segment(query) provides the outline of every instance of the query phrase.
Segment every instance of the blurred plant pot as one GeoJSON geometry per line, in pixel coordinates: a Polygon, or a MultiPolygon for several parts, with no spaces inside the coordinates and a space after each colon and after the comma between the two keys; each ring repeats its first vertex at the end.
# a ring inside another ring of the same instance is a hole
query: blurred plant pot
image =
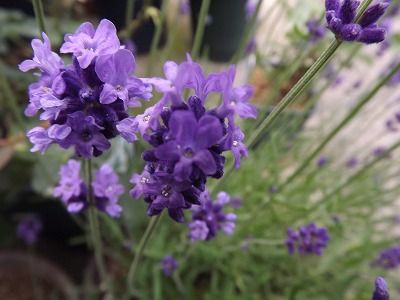
{"type": "MultiPolygon", "coordinates": [[[[230,60],[238,49],[243,35],[246,23],[245,4],[247,0],[211,0],[207,22],[201,47],[203,55],[207,51],[208,58],[214,61],[221,62],[226,62],[230,60]]],[[[197,32],[196,31],[202,0],[191,0],[192,23],[193,33],[197,32]]]]}
{"type": "MultiPolygon", "coordinates": [[[[126,27],[125,20],[127,0],[112,1],[108,0],[95,0],[96,6],[101,18],[105,18],[108,19],[114,23],[118,31],[126,27]]],[[[135,50],[135,54],[144,54],[149,52],[155,32],[155,25],[151,18],[147,18],[134,30],[130,39],[134,42],[135,50]]],[[[143,4],[147,1],[141,0],[134,0],[134,18],[137,18],[143,7],[143,4]]],[[[158,47],[163,47],[166,42],[166,27],[164,23],[164,29],[163,29],[158,47]]],[[[162,0],[152,0],[151,5],[159,9],[161,8],[162,0]]]]}
{"type": "Polygon", "coordinates": [[[53,264],[46,260],[33,255],[22,252],[6,252],[0,252],[0,299],[36,300],[41,299],[77,300],[76,291],[73,284],[63,271],[53,264]]]}

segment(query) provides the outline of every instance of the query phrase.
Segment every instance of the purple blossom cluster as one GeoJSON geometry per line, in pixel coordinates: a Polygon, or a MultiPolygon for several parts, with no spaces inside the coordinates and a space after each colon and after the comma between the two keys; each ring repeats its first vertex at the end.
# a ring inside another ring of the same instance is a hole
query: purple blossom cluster
{"type": "Polygon", "coordinates": [[[298,231],[296,231],[291,228],[288,229],[287,234],[286,245],[290,254],[293,255],[297,250],[300,255],[309,255],[314,254],[319,256],[323,254],[323,249],[327,247],[330,237],[327,228],[323,227],[317,227],[317,224],[311,223],[300,227],[298,231]]]}
{"type": "Polygon", "coordinates": [[[38,81],[29,86],[29,104],[25,111],[26,116],[33,116],[40,111],[40,119],[49,122],[49,128],[35,127],[26,134],[33,145],[32,151],[45,152],[51,144],[56,144],[65,149],[73,147],[77,156],[87,158],[100,155],[110,147],[109,139],[120,135],[129,142],[133,142],[136,138],[134,131],[134,118],[128,115],[128,108],[140,106],[140,99],[149,99],[151,95],[151,86],[131,74],[135,68],[135,60],[132,52],[121,46],[113,22],[103,19],[96,30],[90,22],[83,23],[73,34],[67,34],[59,52],[63,53],[72,54],[72,64],[66,65],[57,53],[53,52],[47,35],[43,32],[43,41],[35,39],[31,42],[34,54],[33,59],[23,61],[19,67],[24,72],[33,69],[39,70],[38,81]]]}
{"type": "Polygon", "coordinates": [[[178,267],[179,266],[177,261],[176,260],[173,256],[168,255],[163,258],[161,262],[161,268],[165,276],[170,277],[171,277],[178,267]]]}
{"type": "Polygon", "coordinates": [[[394,269],[400,266],[400,245],[396,245],[386,249],[381,252],[377,258],[371,265],[381,267],[388,270],[390,269],[394,269]]]}
{"type": "Polygon", "coordinates": [[[385,279],[381,277],[377,277],[375,281],[375,288],[372,296],[372,300],[389,300],[390,298],[387,286],[385,279]]]}
{"type": "Polygon", "coordinates": [[[135,185],[130,194],[135,198],[143,196],[145,201],[149,204],[147,213],[151,216],[160,214],[164,209],[168,210],[170,216],[179,223],[184,221],[183,209],[188,209],[194,204],[200,205],[199,196],[205,189],[206,182],[208,177],[217,178],[223,177],[225,158],[222,154],[227,151],[231,151],[235,159],[235,168],[239,167],[241,158],[249,153],[243,141],[244,135],[240,128],[235,122],[236,116],[243,118],[255,118],[257,114],[256,108],[248,102],[254,90],[248,85],[234,87],[235,67],[231,66],[227,71],[205,75],[200,65],[196,63],[188,56],[187,60],[179,65],[171,61],[166,62],[164,66],[165,78],[150,78],[143,81],[153,84],[157,91],[164,95],[158,103],[146,109],[144,113],[136,117],[136,125],[143,138],[151,145],[152,149],[145,151],[142,156],[146,164],[142,174],[134,174],[130,182],[135,185]],[[220,95],[221,101],[214,106],[210,98],[210,93],[220,95]]]}
{"type": "MultiPolygon", "coordinates": [[[[61,166],[59,174],[60,174],[60,181],[53,191],[53,195],[60,198],[65,205],[70,213],[78,213],[84,210],[89,205],[88,200],[88,187],[82,179],[80,174],[81,172],[81,162],[74,160],[69,160],[65,165],[61,166]]],[[[103,164],[95,174],[95,177],[91,184],[91,187],[93,191],[94,205],[101,211],[112,217],[118,217],[121,215],[122,209],[118,202],[119,197],[124,193],[124,188],[119,182],[118,176],[108,164],[103,164]]]]}
{"type": "Polygon", "coordinates": [[[228,204],[232,205],[232,199],[227,193],[223,192],[218,193],[216,200],[214,202],[211,198],[207,190],[202,193],[200,198],[201,205],[195,205],[191,207],[192,215],[192,219],[189,225],[189,232],[188,237],[192,242],[202,240],[209,240],[214,238],[221,229],[225,234],[230,235],[234,233],[236,219],[236,215],[232,213],[225,213],[224,209],[228,204]]]}
{"type": "Polygon", "coordinates": [[[356,41],[367,44],[378,43],[384,41],[386,32],[384,27],[377,25],[376,23],[385,12],[390,3],[380,1],[370,6],[364,13],[359,21],[356,20],[356,16],[357,10],[361,2],[357,0],[325,0],[326,8],[326,19],[328,23],[328,27],[336,36],[339,40],[346,41],[356,41]]]}
{"type": "Polygon", "coordinates": [[[38,237],[41,232],[43,228],[43,226],[42,222],[38,216],[34,215],[26,215],[18,222],[16,233],[17,231],[17,236],[24,241],[27,245],[31,245],[35,244],[38,239],[38,237]]]}

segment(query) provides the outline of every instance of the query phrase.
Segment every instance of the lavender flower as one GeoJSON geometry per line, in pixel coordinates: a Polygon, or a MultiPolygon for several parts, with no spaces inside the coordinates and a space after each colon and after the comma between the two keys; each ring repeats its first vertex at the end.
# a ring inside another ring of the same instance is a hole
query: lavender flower
{"type": "Polygon", "coordinates": [[[39,80],[29,86],[29,104],[24,114],[31,117],[41,110],[40,119],[48,121],[50,125],[47,129],[40,127],[35,127],[26,134],[33,145],[31,152],[38,151],[44,153],[50,145],[56,144],[65,149],[73,147],[77,156],[88,158],[100,155],[110,148],[110,139],[120,135],[129,142],[136,141],[134,117],[129,117],[128,108],[140,106],[140,99],[148,100],[151,96],[151,86],[131,74],[135,68],[135,61],[132,53],[126,49],[121,49],[114,25],[109,20],[102,20],[96,31],[90,23],[83,23],[74,34],[67,34],[64,43],[61,48],[61,53],[72,53],[72,65],[65,65],[56,53],[52,52],[49,39],[43,33],[43,42],[38,39],[32,41],[34,56],[32,60],[26,60],[20,64],[20,68],[23,72],[33,69],[39,69],[39,80]]]}
{"type": "Polygon", "coordinates": [[[179,4],[179,12],[181,15],[185,15],[189,14],[191,6],[190,7],[190,3],[189,0],[181,0],[179,4]]]}
{"type": "Polygon", "coordinates": [[[358,164],[358,159],[354,157],[350,158],[346,161],[346,167],[350,169],[351,169],[357,166],[358,164]]]}
{"type": "Polygon", "coordinates": [[[306,26],[308,30],[309,34],[309,38],[312,43],[315,43],[322,39],[325,36],[326,32],[326,28],[320,24],[320,21],[316,19],[311,19],[306,22],[306,26]]]}
{"type": "Polygon", "coordinates": [[[297,250],[300,255],[309,255],[314,254],[319,256],[323,254],[323,249],[327,247],[330,237],[327,229],[323,227],[319,228],[313,223],[311,223],[300,227],[298,231],[296,231],[291,228],[288,229],[287,234],[286,244],[289,252],[292,256],[297,250]]]}
{"type": "MultiPolygon", "coordinates": [[[[81,170],[81,165],[79,161],[73,160],[69,160],[66,165],[61,166],[60,171],[60,180],[58,186],[54,189],[53,194],[56,197],[60,197],[70,213],[77,213],[81,212],[89,205],[88,200],[88,188],[86,184],[82,179],[80,174],[81,170]]],[[[112,169],[111,167],[105,164],[96,172],[95,177],[91,184],[94,196],[94,203],[99,210],[106,213],[112,217],[118,217],[121,215],[122,209],[118,202],[119,197],[123,194],[124,190],[122,185],[118,181],[118,177],[112,169]]]]}
{"type": "Polygon", "coordinates": [[[382,42],[385,38],[385,29],[377,25],[376,23],[380,17],[384,14],[389,4],[384,2],[377,3],[369,7],[364,13],[360,20],[356,24],[356,11],[360,4],[359,0],[326,0],[326,17],[328,24],[328,28],[335,34],[338,39],[345,41],[356,41],[368,44],[382,42]]]}
{"type": "Polygon", "coordinates": [[[387,285],[385,279],[382,277],[377,277],[375,281],[375,289],[372,296],[372,300],[389,300],[390,298],[388,291],[387,285]]]}
{"type": "Polygon", "coordinates": [[[201,206],[196,205],[192,207],[192,220],[189,224],[189,232],[188,237],[192,242],[202,240],[209,240],[214,238],[221,229],[225,234],[229,235],[233,234],[235,227],[236,215],[232,213],[226,213],[223,211],[225,206],[231,203],[231,198],[226,192],[220,192],[217,196],[216,201],[212,201],[207,190],[201,194],[201,206]]]}
{"type": "Polygon", "coordinates": [[[167,209],[171,217],[178,222],[184,222],[183,210],[188,209],[194,204],[200,205],[199,198],[204,189],[208,177],[219,178],[223,176],[225,158],[222,154],[226,151],[231,151],[235,158],[235,167],[239,168],[241,157],[247,156],[247,149],[244,143],[244,134],[235,123],[236,117],[247,118],[255,118],[257,114],[256,109],[249,102],[252,92],[251,86],[246,85],[234,88],[235,67],[231,67],[226,71],[205,75],[200,65],[196,63],[188,56],[187,60],[179,65],[170,61],[165,63],[164,68],[165,78],[146,78],[144,82],[153,84],[155,89],[163,95],[159,102],[146,110],[143,114],[136,117],[134,127],[153,148],[144,152],[142,156],[146,163],[145,171],[140,175],[133,175],[131,182],[136,185],[131,191],[131,195],[136,198],[143,195],[145,201],[149,204],[147,215],[156,215],[167,209]],[[223,101],[216,107],[208,109],[205,104],[210,93],[219,93],[223,101]],[[188,88],[192,94],[186,101],[183,96],[188,88]]]}
{"type": "Polygon", "coordinates": [[[256,10],[257,6],[257,4],[256,0],[247,0],[245,6],[245,11],[247,18],[251,18],[254,14],[256,10]]]}
{"type": "Polygon", "coordinates": [[[161,263],[161,267],[163,272],[165,276],[170,277],[170,275],[171,277],[178,267],[178,263],[173,256],[166,256],[162,259],[161,263]]]}
{"type": "Polygon", "coordinates": [[[392,269],[396,269],[400,264],[400,245],[397,245],[383,250],[379,255],[377,259],[371,264],[375,266],[381,267],[388,270],[392,269]]]}
{"type": "Polygon", "coordinates": [[[22,218],[19,222],[17,228],[17,236],[23,240],[27,245],[32,245],[36,243],[39,235],[42,230],[43,226],[41,221],[38,216],[34,215],[27,215],[22,218]]]}
{"type": "Polygon", "coordinates": [[[328,162],[328,158],[325,156],[320,156],[317,161],[317,166],[320,168],[324,167],[328,162]]]}

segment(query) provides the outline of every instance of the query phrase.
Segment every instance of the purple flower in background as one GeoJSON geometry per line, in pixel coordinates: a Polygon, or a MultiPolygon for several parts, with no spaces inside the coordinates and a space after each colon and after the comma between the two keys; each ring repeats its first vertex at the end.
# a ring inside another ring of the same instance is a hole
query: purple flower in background
{"type": "Polygon", "coordinates": [[[43,36],[44,42],[37,39],[32,41],[34,56],[32,60],[26,60],[20,64],[20,70],[25,71],[36,68],[40,70],[38,81],[29,86],[29,104],[25,111],[26,116],[32,116],[41,111],[40,119],[48,121],[50,125],[48,129],[36,127],[26,133],[33,146],[31,151],[39,151],[43,153],[53,144],[57,144],[63,148],[74,148],[77,156],[88,158],[100,155],[110,147],[110,139],[120,135],[129,142],[136,141],[137,121],[134,116],[129,116],[128,107],[136,107],[141,105],[140,99],[148,100],[151,96],[152,87],[133,75],[135,67],[135,60],[133,55],[128,49],[121,49],[114,25],[109,20],[102,20],[96,31],[90,23],[83,23],[74,34],[67,34],[61,50],[62,53],[72,53],[72,65],[65,65],[58,55],[51,51],[50,42],[45,34],[43,36]]]}
{"type": "Polygon", "coordinates": [[[182,15],[186,15],[190,13],[190,8],[191,8],[189,0],[181,0],[179,4],[179,13],[182,15]]]}
{"type": "Polygon", "coordinates": [[[255,38],[253,38],[255,37],[251,38],[249,42],[247,44],[245,48],[245,55],[249,55],[255,51],[257,47],[257,43],[255,38]]]}
{"type": "Polygon", "coordinates": [[[357,166],[358,164],[358,159],[354,157],[351,158],[346,161],[346,167],[350,169],[351,169],[357,166]]]}
{"type": "Polygon", "coordinates": [[[382,146],[377,146],[379,147],[374,148],[372,152],[373,156],[378,157],[383,157],[390,158],[390,154],[386,152],[388,151],[387,150],[386,148],[382,146]]]}
{"type": "Polygon", "coordinates": [[[234,66],[226,71],[205,75],[200,65],[196,63],[188,56],[186,61],[179,65],[170,61],[165,63],[164,68],[165,78],[146,78],[145,82],[154,85],[155,89],[162,94],[161,100],[153,106],[146,109],[144,113],[135,117],[135,128],[152,147],[143,153],[142,158],[146,162],[145,171],[140,175],[133,175],[131,181],[135,186],[130,193],[135,198],[143,196],[148,205],[147,215],[155,215],[166,209],[174,220],[180,222],[184,221],[183,210],[188,209],[194,204],[200,204],[199,195],[205,191],[206,182],[209,177],[217,179],[223,177],[225,158],[222,154],[226,151],[231,151],[235,158],[235,168],[239,167],[241,158],[248,154],[244,141],[245,135],[235,123],[237,118],[255,118],[257,113],[255,107],[250,104],[249,100],[252,94],[252,88],[247,85],[237,87],[233,85],[235,74],[234,66]],[[223,100],[216,106],[212,107],[206,106],[209,93],[218,93],[223,100]],[[190,93],[189,99],[183,99],[186,92],[190,93]]]}
{"type": "Polygon", "coordinates": [[[376,23],[380,17],[384,14],[389,4],[384,2],[379,2],[369,7],[364,13],[360,20],[356,24],[356,13],[360,3],[358,0],[326,0],[326,17],[328,24],[328,28],[335,34],[338,39],[345,41],[356,41],[368,44],[382,42],[385,38],[385,29],[377,25],[376,23]]]}
{"type": "Polygon", "coordinates": [[[94,181],[92,183],[93,191],[96,198],[97,205],[101,210],[106,212],[109,215],[113,217],[119,217],[122,211],[122,207],[118,203],[118,199],[124,192],[123,186],[119,183],[119,179],[117,175],[109,165],[105,164],[100,167],[100,168],[96,173],[94,181]]]}
{"type": "Polygon", "coordinates": [[[328,158],[325,156],[320,156],[317,161],[317,166],[320,168],[324,167],[328,162],[328,158]]]}
{"type": "MultiPolygon", "coordinates": [[[[74,160],[70,160],[64,165],[60,167],[60,179],[59,184],[54,188],[53,195],[56,197],[60,197],[70,213],[78,213],[84,210],[89,205],[88,200],[88,187],[81,177],[81,162],[74,160]]],[[[112,217],[118,217],[121,215],[122,209],[118,202],[119,197],[124,193],[124,188],[119,182],[118,176],[112,169],[112,168],[104,163],[96,173],[91,185],[93,189],[94,203],[99,210],[106,213],[112,217]]]]}
{"type": "Polygon", "coordinates": [[[174,257],[168,255],[163,258],[161,262],[161,267],[163,272],[165,276],[169,277],[172,276],[178,267],[178,263],[174,257]]]}
{"type": "Polygon", "coordinates": [[[287,234],[286,244],[290,255],[293,255],[297,251],[301,255],[309,255],[314,254],[319,256],[323,254],[324,247],[325,249],[330,239],[328,231],[324,226],[319,228],[313,223],[311,223],[300,227],[298,231],[296,231],[291,228],[288,229],[287,234]]]}
{"type": "Polygon", "coordinates": [[[224,209],[231,201],[230,196],[224,192],[219,193],[216,200],[212,201],[207,190],[201,194],[201,204],[198,206],[192,206],[192,219],[189,225],[189,232],[188,236],[191,241],[208,240],[212,239],[216,236],[218,232],[222,230],[225,234],[230,235],[234,233],[236,219],[236,215],[232,213],[225,213],[224,209]]]}
{"type": "Polygon", "coordinates": [[[310,38],[310,41],[314,43],[319,41],[320,40],[324,37],[326,32],[326,28],[323,26],[322,26],[320,21],[316,19],[311,19],[306,22],[306,26],[308,30],[310,38]]]}
{"type": "Polygon", "coordinates": [[[84,69],[88,67],[95,57],[102,55],[113,54],[120,48],[120,44],[114,24],[108,20],[102,19],[96,31],[90,22],[83,23],[76,31],[74,34],[67,34],[65,37],[65,41],[60,50],[61,53],[73,53],[79,63],[80,67],[84,69]]]}
{"type": "Polygon", "coordinates": [[[35,215],[27,215],[22,218],[19,222],[17,228],[17,236],[23,240],[27,245],[32,245],[36,243],[39,235],[42,230],[43,226],[41,221],[39,217],[35,215]]]}
{"type": "Polygon", "coordinates": [[[257,1],[255,0],[247,0],[245,6],[245,11],[247,18],[251,18],[254,14],[256,10],[257,6],[257,1]]]}
{"type": "Polygon", "coordinates": [[[389,248],[385,249],[380,253],[378,257],[372,264],[374,266],[380,267],[386,269],[386,270],[395,269],[400,265],[400,245],[396,245],[389,248]]]}
{"type": "Polygon", "coordinates": [[[377,277],[375,281],[375,288],[372,296],[372,300],[389,300],[390,298],[388,291],[387,285],[385,279],[382,277],[377,277]]]}

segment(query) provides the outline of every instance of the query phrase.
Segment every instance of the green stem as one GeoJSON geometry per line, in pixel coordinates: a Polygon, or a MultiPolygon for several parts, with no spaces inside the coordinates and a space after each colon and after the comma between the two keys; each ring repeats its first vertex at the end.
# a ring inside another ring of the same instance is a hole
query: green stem
{"type": "Polygon", "coordinates": [[[154,64],[154,63],[157,59],[156,60],[157,47],[158,47],[162,32],[166,11],[166,4],[169,2],[166,0],[164,0],[162,4],[161,11],[158,15],[153,18],[154,23],[156,28],[154,36],[151,43],[150,54],[150,58],[147,67],[147,74],[149,77],[152,73],[152,71],[154,64]]]}
{"type": "Polygon", "coordinates": [[[382,155],[376,158],[355,173],[329,193],[323,200],[324,201],[320,201],[314,205],[311,209],[312,210],[317,208],[328,201],[331,198],[343,189],[361,177],[369,170],[379,162],[384,159],[386,159],[388,155],[398,148],[400,147],[400,141],[399,141],[389,148],[385,153],[385,155],[382,155]]]}
{"type": "Polygon", "coordinates": [[[344,128],[363,107],[369,102],[388,81],[400,70],[400,62],[396,67],[392,69],[390,73],[380,80],[373,88],[373,89],[364,96],[362,98],[358,103],[346,116],[322,141],[318,146],[303,162],[296,170],[286,181],[282,187],[278,190],[281,190],[295,179],[299,175],[305,170],[309,163],[313,161],[325,146],[344,128]]]}
{"type": "Polygon", "coordinates": [[[143,235],[135,252],[135,255],[132,263],[129,269],[128,275],[127,278],[127,287],[131,295],[132,294],[134,293],[134,283],[135,275],[137,271],[143,252],[154,230],[160,219],[161,215],[162,214],[159,215],[151,218],[146,229],[144,234],[143,235]]]}
{"type": "Polygon", "coordinates": [[[97,209],[95,204],[93,191],[91,183],[92,183],[92,163],[89,158],[86,162],[86,183],[88,191],[88,202],[89,206],[88,211],[88,217],[91,237],[95,256],[95,260],[97,268],[99,272],[101,283],[101,288],[106,289],[110,287],[103,258],[103,251],[100,232],[100,228],[97,213],[97,209]]]}
{"type": "Polygon", "coordinates": [[[127,0],[126,8],[125,21],[126,35],[127,39],[130,39],[132,31],[132,26],[130,26],[130,24],[133,18],[134,12],[134,6],[135,0],[127,0]]]}
{"type": "Polygon", "coordinates": [[[194,41],[191,55],[193,59],[196,59],[199,55],[200,53],[201,43],[203,39],[208,11],[210,6],[211,0],[202,0],[202,2],[199,17],[197,24],[196,32],[194,37],[194,41]]]}
{"type": "Polygon", "coordinates": [[[46,32],[45,20],[44,11],[43,7],[42,0],[32,0],[35,16],[40,32],[39,31],[39,36],[41,36],[43,32],[46,32]]]}

